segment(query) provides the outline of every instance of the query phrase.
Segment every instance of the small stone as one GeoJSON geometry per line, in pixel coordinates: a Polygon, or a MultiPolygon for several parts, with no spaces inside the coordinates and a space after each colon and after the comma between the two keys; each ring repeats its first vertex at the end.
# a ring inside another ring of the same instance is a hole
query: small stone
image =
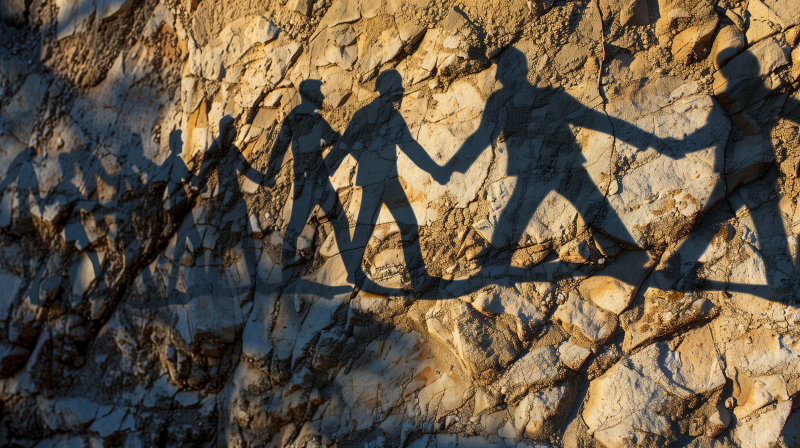
{"type": "Polygon", "coordinates": [[[306,16],[310,16],[314,0],[289,0],[286,4],[287,9],[297,12],[306,16]]]}
{"type": "Polygon", "coordinates": [[[718,70],[736,56],[745,46],[745,39],[744,34],[741,29],[733,25],[729,25],[721,29],[716,36],[711,52],[710,56],[715,66],[718,70]]]}
{"type": "Polygon", "coordinates": [[[580,299],[576,293],[571,292],[568,299],[563,305],[559,306],[558,310],[554,313],[553,318],[564,326],[566,330],[575,336],[583,338],[595,343],[601,343],[612,336],[616,327],[616,316],[596,306],[591,303],[580,299]]]}

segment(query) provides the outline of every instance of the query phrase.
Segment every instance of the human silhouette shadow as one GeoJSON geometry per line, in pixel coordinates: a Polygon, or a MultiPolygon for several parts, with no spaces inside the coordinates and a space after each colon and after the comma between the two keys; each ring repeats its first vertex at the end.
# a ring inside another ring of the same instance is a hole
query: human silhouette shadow
{"type": "MultiPolygon", "coordinates": [[[[152,182],[164,184],[163,208],[177,220],[176,245],[174,256],[174,268],[171,273],[167,287],[167,295],[171,296],[176,294],[179,277],[178,269],[184,249],[195,255],[200,252],[206,237],[205,233],[208,229],[204,207],[202,215],[192,210],[186,210],[186,206],[193,197],[204,187],[211,170],[219,163],[219,157],[222,153],[221,140],[218,136],[204,155],[196,174],[185,161],[183,156],[184,144],[181,130],[172,130],[169,136],[169,145],[170,153],[166,160],[159,166],[158,171],[152,182]]],[[[220,121],[220,130],[233,120],[227,115],[220,121]]],[[[191,288],[191,284],[186,284],[187,294],[191,288]]],[[[216,206],[218,196],[214,196],[213,200],[216,206]]],[[[188,283],[190,279],[183,279],[188,283]]]]}
{"type": "MultiPolygon", "coordinates": [[[[763,255],[766,283],[759,285],[703,279],[697,276],[702,265],[700,259],[718,233],[709,229],[735,216],[735,211],[720,209],[729,206],[725,202],[703,218],[698,227],[699,231],[691,234],[654,274],[656,282],[664,287],[689,292],[699,289],[743,293],[766,299],[785,302],[796,295],[795,266],[779,204],[781,198],[780,187],[780,175],[774,169],[779,148],[774,148],[769,157],[772,167],[760,181],[763,186],[755,203],[750,196],[748,205],[759,245],[758,251],[763,255]]],[[[772,93],[760,75],[760,61],[749,50],[735,56],[735,52],[726,51],[719,55],[719,61],[731,60],[718,71],[725,79],[724,91],[717,93],[717,99],[731,116],[745,110],[761,101],[772,93]]],[[[780,118],[792,119],[796,123],[800,122],[800,101],[787,95],[781,113],[769,119],[769,127],[761,129],[761,135],[772,135],[772,128],[780,118]]],[[[753,157],[761,157],[763,154],[753,154],[753,157]]]]}
{"type": "MultiPolygon", "coordinates": [[[[633,243],[632,237],[604,194],[597,186],[584,165],[587,161],[570,126],[586,128],[610,134],[636,147],[643,144],[652,145],[657,151],[673,155],[678,151],[679,141],[673,138],[660,138],[621,119],[613,117],[584,105],[560,88],[534,86],[528,82],[528,66],[526,56],[520,51],[512,47],[505,50],[497,62],[496,78],[503,87],[491,94],[486,103],[480,124],[445,165],[446,173],[464,173],[487,147],[492,146],[502,152],[501,142],[507,152],[507,175],[516,177],[516,185],[493,230],[490,243],[498,250],[513,248],[518,244],[529,222],[548,194],[555,191],[571,202],[588,225],[613,230],[614,237],[633,243]],[[546,111],[540,119],[531,120],[534,110],[546,107],[546,111]]],[[[505,275],[526,277],[528,270],[509,266],[505,275]]],[[[510,265],[511,250],[504,250],[495,260],[506,266],[510,265]]]]}
{"type": "Polygon", "coordinates": [[[191,192],[198,190],[204,174],[208,172],[210,165],[209,159],[204,159],[201,165],[200,173],[196,176],[182,156],[184,143],[181,130],[172,130],[169,136],[169,144],[170,153],[166,160],[158,167],[157,172],[153,179],[153,183],[162,183],[166,184],[164,196],[164,209],[169,211],[182,204],[189,198],[191,192]]]}
{"type": "Polygon", "coordinates": [[[404,93],[401,75],[394,69],[381,73],[376,80],[376,90],[379,96],[354,114],[340,140],[326,159],[332,161],[329,172],[334,173],[341,166],[348,154],[358,163],[354,186],[362,191],[356,223],[350,223],[344,212],[334,222],[334,233],[347,273],[347,281],[359,288],[385,294],[408,292],[408,287],[384,287],[369,279],[360,267],[366,246],[372,235],[382,205],[386,206],[399,227],[403,246],[402,250],[412,290],[417,291],[430,286],[434,278],[428,275],[419,245],[418,224],[398,173],[397,146],[419,167],[440,183],[445,183],[447,176],[413,137],[405,120],[398,110],[404,93]]]}
{"type": "MultiPolygon", "coordinates": [[[[18,211],[20,219],[25,220],[37,209],[40,218],[44,218],[60,220],[72,215],[74,208],[78,205],[86,211],[91,211],[98,205],[110,206],[96,201],[97,178],[109,185],[116,186],[118,176],[108,173],[87,144],[67,151],[58,152],[56,161],[48,160],[47,153],[36,155],[32,147],[23,151],[13,160],[5,177],[0,184],[0,191],[4,190],[12,184],[16,184],[16,195],[19,202],[18,211]],[[47,191],[42,191],[39,177],[34,166],[44,167],[48,163],[57,163],[61,176],[57,184],[47,191]],[[48,209],[59,211],[54,217],[44,211],[48,209]]],[[[4,228],[11,224],[10,220],[0,223],[4,228]]]]}
{"type": "Polygon", "coordinates": [[[10,230],[17,226],[13,226],[12,205],[15,199],[17,203],[18,219],[25,220],[30,219],[30,207],[29,200],[34,198],[34,193],[38,194],[38,185],[36,181],[36,176],[33,167],[33,162],[35,155],[33,148],[28,147],[18,153],[14,159],[10,162],[5,175],[0,183],[0,194],[7,203],[2,205],[7,208],[0,218],[0,227],[10,230]]]}
{"type": "Polygon", "coordinates": [[[287,150],[291,148],[293,177],[293,187],[285,206],[291,210],[283,241],[281,265],[285,267],[299,261],[298,246],[298,238],[317,204],[325,215],[333,212],[338,202],[338,196],[330,180],[329,173],[323,157],[323,142],[331,143],[340,136],[319,113],[324,99],[320,89],[322,84],[320,80],[310,79],[302,81],[298,87],[301,101],[285,118],[269,156],[270,160],[266,175],[266,179],[271,179],[276,175],[279,165],[287,150]]]}

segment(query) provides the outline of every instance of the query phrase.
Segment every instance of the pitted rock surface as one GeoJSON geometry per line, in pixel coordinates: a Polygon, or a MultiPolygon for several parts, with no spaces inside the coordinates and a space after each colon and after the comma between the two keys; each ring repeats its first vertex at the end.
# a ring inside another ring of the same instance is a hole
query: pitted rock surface
{"type": "Polygon", "coordinates": [[[503,1],[295,0],[7,0],[0,3],[0,446],[11,447],[570,447],[800,447],[800,262],[800,4],[795,0],[519,0],[503,1]]]}

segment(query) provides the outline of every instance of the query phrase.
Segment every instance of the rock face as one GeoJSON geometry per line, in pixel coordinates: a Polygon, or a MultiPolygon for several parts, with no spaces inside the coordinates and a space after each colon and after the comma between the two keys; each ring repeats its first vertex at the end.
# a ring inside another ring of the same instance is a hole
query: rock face
{"type": "Polygon", "coordinates": [[[800,3],[795,0],[402,1],[394,0],[185,1],[169,0],[7,0],[0,3],[0,443],[10,447],[176,447],[180,446],[289,447],[625,447],[678,446],[796,447],[800,441],[800,317],[798,245],[800,233],[800,3]]]}

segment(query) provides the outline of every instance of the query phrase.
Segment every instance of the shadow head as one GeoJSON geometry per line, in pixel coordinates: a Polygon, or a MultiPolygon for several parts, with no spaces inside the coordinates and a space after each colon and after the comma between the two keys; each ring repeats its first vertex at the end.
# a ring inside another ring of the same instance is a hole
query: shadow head
{"type": "Polygon", "coordinates": [[[730,80],[736,78],[759,78],[761,65],[757,57],[750,51],[740,52],[738,48],[729,47],[719,53],[715,62],[722,76],[726,79],[730,80]]]}
{"type": "Polygon", "coordinates": [[[180,129],[176,129],[171,131],[169,137],[169,148],[173,154],[178,154],[182,153],[183,149],[183,143],[182,132],[180,129]]]}
{"type": "Polygon", "coordinates": [[[315,79],[308,79],[303,81],[299,84],[298,89],[301,95],[306,99],[318,106],[322,105],[324,98],[324,96],[321,91],[322,81],[315,79]]]}
{"type": "Polygon", "coordinates": [[[374,85],[376,86],[375,91],[379,92],[380,96],[394,95],[401,94],[404,90],[402,83],[402,77],[399,72],[393,69],[390,69],[379,74],[374,85]]]}
{"type": "Polygon", "coordinates": [[[516,48],[510,47],[503,52],[499,57],[497,61],[497,69],[495,77],[504,86],[512,86],[527,81],[528,69],[528,62],[525,54],[516,48]]]}

